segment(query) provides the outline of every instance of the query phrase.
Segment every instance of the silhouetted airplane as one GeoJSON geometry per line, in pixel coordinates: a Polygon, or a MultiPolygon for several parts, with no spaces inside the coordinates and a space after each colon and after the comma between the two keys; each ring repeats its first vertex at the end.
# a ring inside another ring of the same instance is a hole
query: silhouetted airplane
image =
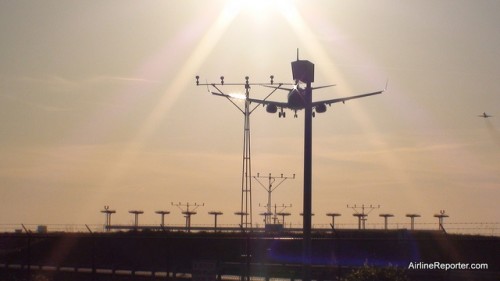
{"type": "MultiPolygon", "coordinates": [[[[275,113],[280,109],[278,116],[281,118],[286,116],[284,109],[288,108],[294,111],[294,117],[297,117],[297,111],[304,109],[304,99],[305,89],[300,87],[298,83],[292,88],[275,87],[266,85],[263,86],[288,91],[287,102],[283,102],[263,100],[249,98],[249,101],[261,104],[266,107],[266,111],[269,113],[275,113]]],[[[315,116],[315,112],[322,113],[326,112],[327,108],[326,105],[332,106],[331,104],[340,102],[344,103],[348,100],[360,98],[379,94],[383,93],[386,89],[383,90],[359,95],[340,98],[331,99],[312,102],[313,112],[313,117],[315,116]]],[[[326,85],[328,86],[313,87],[312,90],[330,87],[335,85],[326,85]]]]}
{"type": "MultiPolygon", "coordinates": [[[[269,113],[276,113],[280,109],[278,116],[283,118],[286,117],[284,110],[286,108],[294,111],[294,117],[297,117],[297,111],[304,109],[304,97],[306,89],[301,87],[297,79],[293,88],[286,88],[279,86],[279,87],[267,85],[262,86],[288,91],[287,102],[281,102],[248,98],[250,102],[261,104],[266,107],[266,111],[269,113]]],[[[340,98],[318,101],[312,102],[312,106],[313,110],[312,114],[314,118],[316,112],[320,113],[324,113],[327,109],[326,105],[331,106],[331,104],[340,102],[344,103],[348,100],[360,98],[379,94],[383,93],[386,89],[383,90],[359,95],[340,98]]],[[[320,89],[334,86],[336,85],[325,85],[327,86],[312,87],[311,90],[320,89]]],[[[295,73],[294,67],[292,62],[292,73],[295,73]]],[[[299,55],[297,50],[297,62],[299,62],[299,55]]]]}
{"type": "Polygon", "coordinates": [[[494,117],[491,115],[489,115],[484,112],[482,112],[484,113],[480,115],[476,115],[479,117],[485,118],[494,117]]]}

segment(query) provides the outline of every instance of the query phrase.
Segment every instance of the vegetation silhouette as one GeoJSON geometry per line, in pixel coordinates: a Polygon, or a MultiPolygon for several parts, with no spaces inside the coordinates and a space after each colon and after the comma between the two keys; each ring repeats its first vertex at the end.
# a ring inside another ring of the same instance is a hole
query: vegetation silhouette
{"type": "Polygon", "coordinates": [[[406,274],[404,270],[400,268],[392,266],[384,267],[378,267],[370,266],[365,264],[364,266],[357,269],[348,274],[345,278],[341,279],[343,281],[410,281],[406,274]]]}

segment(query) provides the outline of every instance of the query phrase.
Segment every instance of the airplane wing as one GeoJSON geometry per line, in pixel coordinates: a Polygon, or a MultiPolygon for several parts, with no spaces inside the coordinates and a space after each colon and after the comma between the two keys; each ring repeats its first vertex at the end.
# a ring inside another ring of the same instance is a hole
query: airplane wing
{"type": "Polygon", "coordinates": [[[289,92],[295,89],[293,88],[285,88],[278,86],[265,85],[261,85],[261,86],[269,88],[277,89],[281,90],[285,90],[289,92]]]}
{"type": "Polygon", "coordinates": [[[320,101],[313,102],[312,105],[313,107],[318,105],[323,104],[331,105],[331,104],[340,102],[345,103],[345,101],[353,99],[355,99],[370,96],[380,94],[384,92],[386,90],[380,90],[382,91],[378,91],[370,93],[359,95],[333,99],[320,101]]]}
{"type": "Polygon", "coordinates": [[[211,94],[224,97],[229,98],[231,98],[231,96],[229,95],[216,92],[209,91],[211,94]]]}
{"type": "Polygon", "coordinates": [[[274,105],[280,108],[288,108],[288,103],[286,102],[279,102],[275,101],[263,100],[249,98],[248,100],[253,103],[256,103],[261,104],[265,106],[266,105],[274,105]]]}
{"type": "MultiPolygon", "coordinates": [[[[268,85],[262,85],[262,86],[275,89],[285,90],[289,92],[295,89],[296,88],[287,88],[279,87],[268,85]]],[[[317,87],[313,87],[312,90],[321,89],[336,86],[336,84],[332,84],[330,85],[326,85],[317,87]]],[[[296,86],[297,88],[297,85],[296,86]]]]}
{"type": "Polygon", "coordinates": [[[476,115],[479,117],[485,118],[494,117],[491,115],[489,115],[485,113],[484,113],[480,115],[476,115]]]}

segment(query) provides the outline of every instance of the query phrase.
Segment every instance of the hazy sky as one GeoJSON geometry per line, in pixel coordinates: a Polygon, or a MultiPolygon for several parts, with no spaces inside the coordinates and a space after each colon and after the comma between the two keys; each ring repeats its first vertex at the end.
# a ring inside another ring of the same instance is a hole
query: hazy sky
{"type": "MultiPolygon", "coordinates": [[[[330,223],[327,212],[343,213],[337,223],[357,223],[347,204],[381,205],[368,217],[368,223],[383,223],[378,213],[394,213],[393,222],[407,223],[406,213],[422,214],[418,222],[435,222],[433,215],[443,209],[451,216],[446,222],[500,222],[500,96],[499,92],[500,62],[500,2],[495,0],[353,1],[88,1],[0,1],[0,224],[97,224],[105,222],[101,211],[106,204],[117,211],[112,223],[130,224],[134,218],[127,211],[134,209],[144,210],[140,224],[159,224],[160,218],[154,211],[162,209],[171,211],[166,223],[183,224],[184,219],[172,202],[205,204],[192,219],[192,224],[212,224],[211,210],[223,211],[218,224],[238,224],[240,219],[232,213],[240,209],[243,117],[226,99],[208,94],[205,87],[196,87],[194,76],[200,75],[201,81],[217,82],[222,74],[227,82],[243,82],[247,74],[252,82],[267,82],[271,73],[277,81],[292,82],[290,65],[300,47],[300,57],[315,63],[316,75],[314,85],[337,84],[334,88],[314,91],[313,99],[330,99],[383,89],[389,79],[389,89],[382,95],[335,104],[313,121],[313,225],[330,223]],[[488,119],[475,117],[484,111],[495,116],[488,119]]],[[[267,113],[261,107],[251,115],[252,173],[296,175],[296,179],[287,181],[273,193],[273,203],[291,205],[288,221],[298,225],[301,221],[303,172],[303,111],[296,120],[290,111],[285,119],[267,113]]],[[[253,222],[261,224],[267,193],[261,186],[253,182],[253,222]]],[[[253,86],[250,96],[263,99],[270,90],[253,86]]],[[[287,92],[276,92],[272,99],[284,102],[287,92]]],[[[227,92],[244,91],[241,87],[226,87],[227,92]]]]}

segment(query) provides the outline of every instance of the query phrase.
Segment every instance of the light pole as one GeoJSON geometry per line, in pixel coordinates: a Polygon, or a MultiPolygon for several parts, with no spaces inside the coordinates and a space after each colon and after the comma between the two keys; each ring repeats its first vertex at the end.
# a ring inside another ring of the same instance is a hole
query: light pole
{"type": "Polygon", "coordinates": [[[406,217],[409,217],[411,220],[411,229],[413,232],[414,228],[414,222],[415,218],[420,217],[420,215],[418,214],[406,214],[406,217]]]}
{"type": "MultiPolygon", "coordinates": [[[[284,182],[285,180],[290,179],[295,179],[295,175],[294,173],[292,177],[287,176],[283,176],[283,174],[282,173],[280,177],[274,176],[272,176],[271,172],[267,177],[265,176],[260,176],[260,173],[257,173],[257,176],[253,176],[254,179],[267,191],[268,195],[268,201],[266,206],[267,208],[266,213],[272,213],[271,206],[272,208],[272,192],[284,182]],[[260,178],[267,178],[268,180],[268,185],[267,187],[258,179],[260,178]],[[278,183],[273,187],[273,185],[278,179],[278,183]]],[[[265,216],[265,224],[270,224],[271,222],[271,217],[269,216],[265,216]]]]}
{"type": "Polygon", "coordinates": [[[138,219],[139,215],[145,213],[141,210],[130,210],[129,213],[133,214],[135,218],[134,221],[134,226],[137,230],[138,226],[138,219]]]}
{"type": "Polygon", "coordinates": [[[339,213],[328,213],[325,215],[332,217],[332,223],[330,225],[333,231],[335,228],[335,217],[340,216],[342,215],[339,213]]]}
{"type": "Polygon", "coordinates": [[[204,202],[202,205],[195,203],[191,205],[188,203],[184,204],[178,203],[179,204],[174,204],[172,201],[170,205],[178,207],[181,211],[181,215],[182,214],[185,216],[186,220],[186,228],[188,232],[190,232],[191,220],[191,216],[197,214],[197,212],[195,212],[196,209],[202,206],[204,206],[204,202]],[[190,208],[190,207],[195,207],[191,209],[190,208]],[[186,207],[185,209],[182,207],[186,207]]]}
{"type": "Polygon", "coordinates": [[[388,228],[388,218],[390,217],[394,217],[394,215],[392,214],[380,214],[379,216],[384,218],[384,229],[387,230],[388,228]]]}
{"type": "Polygon", "coordinates": [[[445,210],[440,210],[440,212],[439,214],[435,214],[434,217],[438,218],[439,227],[439,231],[440,230],[446,233],[446,232],[444,228],[444,218],[449,217],[449,215],[445,214],[445,210]]]}
{"type": "Polygon", "coordinates": [[[278,212],[277,215],[282,216],[282,220],[283,228],[285,228],[285,218],[286,216],[290,216],[292,214],[288,212],[278,212]]]}
{"type": "Polygon", "coordinates": [[[159,225],[163,228],[165,224],[164,223],[164,219],[165,215],[170,214],[170,211],[166,211],[161,210],[154,212],[161,215],[161,225],[159,225]]]}
{"type": "Polygon", "coordinates": [[[100,210],[102,211],[100,212],[105,214],[105,229],[108,233],[110,231],[111,221],[111,215],[117,212],[115,210],[111,210],[110,211],[109,206],[104,206],[104,210],[100,210]]]}
{"type": "Polygon", "coordinates": [[[352,215],[358,218],[358,229],[365,229],[366,225],[366,222],[368,214],[375,209],[381,208],[380,207],[380,205],[376,206],[371,206],[373,205],[365,206],[363,203],[360,207],[355,204],[356,205],[352,206],[347,205],[347,207],[353,209],[355,213],[352,215]],[[369,209],[366,213],[365,209],[369,209]],[[361,209],[361,212],[358,210],[361,209]]]}
{"type": "Polygon", "coordinates": [[[207,213],[214,216],[214,232],[217,232],[217,218],[218,216],[223,214],[222,212],[218,211],[211,211],[207,213]]]}

